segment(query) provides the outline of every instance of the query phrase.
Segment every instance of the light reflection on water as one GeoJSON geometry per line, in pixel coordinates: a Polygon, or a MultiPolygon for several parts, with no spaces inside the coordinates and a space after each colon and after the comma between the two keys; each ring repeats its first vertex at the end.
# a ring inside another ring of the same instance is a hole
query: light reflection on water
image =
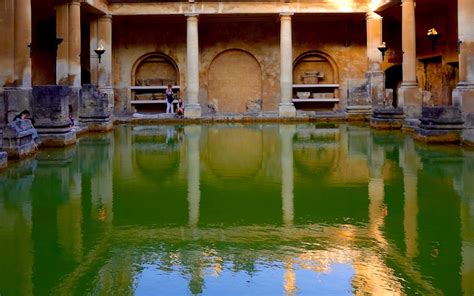
{"type": "Polygon", "coordinates": [[[77,146],[61,149],[44,150],[34,159],[14,164],[0,176],[0,294],[88,294],[186,295],[191,294],[218,295],[256,295],[436,294],[473,295],[474,288],[474,152],[454,147],[432,147],[416,144],[411,138],[400,133],[379,133],[362,127],[343,125],[236,125],[209,126],[117,126],[113,133],[82,137],[77,146]]]}

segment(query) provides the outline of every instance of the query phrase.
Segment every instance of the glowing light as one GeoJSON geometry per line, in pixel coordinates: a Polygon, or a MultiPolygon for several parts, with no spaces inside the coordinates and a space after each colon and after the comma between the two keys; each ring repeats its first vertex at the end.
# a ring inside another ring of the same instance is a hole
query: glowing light
{"type": "Polygon", "coordinates": [[[370,5],[371,11],[375,11],[382,3],[382,0],[372,0],[371,3],[371,7],[370,5]]]}
{"type": "Polygon", "coordinates": [[[354,0],[331,0],[338,10],[342,12],[351,12],[352,10],[354,0]]]}

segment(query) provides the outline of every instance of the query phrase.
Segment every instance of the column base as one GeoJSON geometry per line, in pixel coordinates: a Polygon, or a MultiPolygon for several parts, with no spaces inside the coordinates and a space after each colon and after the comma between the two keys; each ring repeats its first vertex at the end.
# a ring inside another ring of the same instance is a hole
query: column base
{"type": "Polygon", "coordinates": [[[184,117],[187,118],[192,119],[196,119],[201,117],[201,106],[198,104],[187,104],[186,106],[185,104],[184,117]]]}
{"type": "Polygon", "coordinates": [[[370,71],[365,74],[368,83],[369,93],[369,97],[372,103],[373,108],[377,107],[382,108],[380,107],[385,107],[385,76],[384,72],[380,71],[370,71]]]}
{"type": "Polygon", "coordinates": [[[296,117],[296,109],[293,103],[281,103],[279,106],[279,117],[296,117]]]}
{"type": "Polygon", "coordinates": [[[470,85],[466,84],[462,85],[460,83],[453,91],[452,95],[453,105],[459,107],[463,113],[474,113],[474,85],[470,85]]]}
{"type": "Polygon", "coordinates": [[[4,89],[4,101],[0,103],[4,105],[0,107],[0,111],[2,108],[4,113],[0,115],[1,120],[6,123],[12,121],[15,116],[24,110],[29,110],[31,113],[32,107],[31,108],[32,96],[32,88],[8,87],[4,89]]]}
{"type": "Polygon", "coordinates": [[[70,145],[76,144],[76,134],[75,132],[71,130],[71,131],[64,133],[39,133],[39,137],[41,141],[41,146],[50,147],[62,147],[70,145]]]}
{"type": "Polygon", "coordinates": [[[375,129],[386,130],[390,130],[401,129],[405,118],[404,113],[402,109],[390,108],[381,108],[374,110],[370,120],[370,127],[375,129]]]}
{"type": "Polygon", "coordinates": [[[99,91],[101,94],[105,94],[107,97],[108,103],[108,107],[110,114],[113,114],[114,108],[114,91],[112,87],[99,87],[99,91]]]}
{"type": "Polygon", "coordinates": [[[474,128],[472,129],[464,129],[461,135],[462,144],[467,146],[474,147],[474,128]]]}
{"type": "Polygon", "coordinates": [[[69,89],[70,89],[69,94],[68,105],[72,107],[72,111],[71,113],[74,118],[78,118],[78,117],[80,113],[79,111],[80,107],[80,95],[82,87],[78,86],[70,86],[69,89]]]}
{"type": "Polygon", "coordinates": [[[413,119],[417,119],[421,116],[422,100],[422,92],[416,83],[406,83],[401,85],[400,89],[398,91],[398,107],[402,107],[406,116],[407,120],[413,119]]]}
{"type": "Polygon", "coordinates": [[[368,120],[372,112],[372,106],[370,105],[353,105],[349,106],[346,106],[345,110],[347,119],[349,121],[353,121],[368,120]]]}

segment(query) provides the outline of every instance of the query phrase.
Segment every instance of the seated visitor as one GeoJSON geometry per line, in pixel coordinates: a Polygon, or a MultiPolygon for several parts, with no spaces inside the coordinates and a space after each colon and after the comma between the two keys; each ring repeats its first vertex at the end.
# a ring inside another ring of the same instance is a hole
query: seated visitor
{"type": "Polygon", "coordinates": [[[23,111],[16,115],[13,119],[13,121],[22,120],[29,120],[31,123],[33,127],[33,131],[32,138],[34,142],[36,150],[38,148],[37,144],[39,141],[38,133],[34,127],[34,120],[31,116],[30,112],[27,110],[23,110],[23,111]]]}
{"type": "Polygon", "coordinates": [[[182,99],[183,98],[179,98],[176,109],[176,115],[177,117],[181,117],[184,116],[184,103],[182,99]]]}

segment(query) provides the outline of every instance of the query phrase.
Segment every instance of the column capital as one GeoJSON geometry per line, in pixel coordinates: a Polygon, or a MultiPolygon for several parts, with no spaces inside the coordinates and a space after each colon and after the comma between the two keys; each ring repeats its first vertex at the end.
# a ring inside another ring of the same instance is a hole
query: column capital
{"type": "Polygon", "coordinates": [[[199,15],[198,13],[185,13],[184,15],[186,16],[188,20],[191,19],[196,19],[200,16],[199,15]]]}
{"type": "Polygon", "coordinates": [[[291,20],[291,17],[295,14],[292,12],[281,12],[280,14],[279,12],[280,19],[286,19],[291,20]]]}
{"type": "Polygon", "coordinates": [[[97,19],[100,21],[112,21],[112,15],[110,14],[104,14],[106,15],[102,15],[97,19]]]}
{"type": "Polygon", "coordinates": [[[379,20],[383,18],[383,17],[373,11],[371,11],[366,13],[366,20],[369,20],[374,19],[379,20]]]}

